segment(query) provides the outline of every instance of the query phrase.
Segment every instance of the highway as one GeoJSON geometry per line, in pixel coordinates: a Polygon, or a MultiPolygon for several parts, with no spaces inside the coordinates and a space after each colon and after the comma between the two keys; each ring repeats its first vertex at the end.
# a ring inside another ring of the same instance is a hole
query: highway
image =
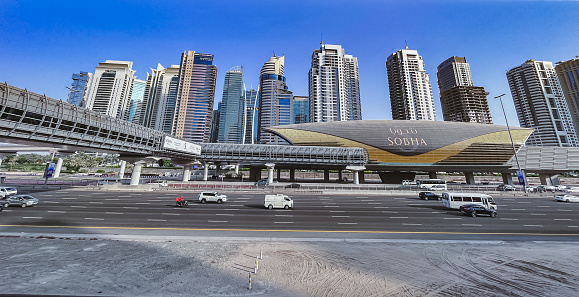
{"type": "Polygon", "coordinates": [[[286,232],[300,232],[322,234],[365,234],[366,238],[383,238],[386,233],[397,238],[444,239],[490,239],[515,240],[519,238],[549,240],[579,240],[579,204],[555,202],[552,197],[509,197],[495,198],[500,216],[493,218],[480,216],[475,218],[464,216],[458,211],[444,208],[440,201],[420,201],[416,196],[392,195],[334,195],[312,194],[289,195],[294,199],[294,209],[280,209],[268,210],[263,207],[264,194],[228,193],[229,201],[223,204],[210,203],[202,204],[196,201],[198,192],[130,192],[92,191],[71,189],[46,192],[31,193],[41,201],[38,206],[30,208],[8,207],[0,215],[0,232],[46,232],[48,228],[53,233],[74,233],[100,229],[117,234],[122,230],[155,232],[159,234],[191,234],[187,231],[226,231],[232,234],[245,231],[258,232],[268,232],[266,236],[289,236],[279,234],[286,232]],[[174,198],[182,195],[191,202],[184,208],[175,207],[174,198]]]}

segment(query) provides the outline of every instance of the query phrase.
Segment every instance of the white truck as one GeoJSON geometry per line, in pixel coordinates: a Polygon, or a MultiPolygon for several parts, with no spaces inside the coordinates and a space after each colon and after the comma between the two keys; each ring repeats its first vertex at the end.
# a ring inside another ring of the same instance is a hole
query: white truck
{"type": "Polygon", "coordinates": [[[285,208],[283,209],[293,208],[293,200],[286,195],[281,194],[278,194],[274,195],[265,195],[264,206],[264,207],[269,209],[278,208],[285,208]]]}

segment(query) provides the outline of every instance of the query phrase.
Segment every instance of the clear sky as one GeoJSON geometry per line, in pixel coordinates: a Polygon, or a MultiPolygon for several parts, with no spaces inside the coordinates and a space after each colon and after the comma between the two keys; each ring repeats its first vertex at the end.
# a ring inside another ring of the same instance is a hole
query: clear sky
{"type": "Polygon", "coordinates": [[[179,63],[181,53],[186,50],[215,54],[214,64],[218,67],[216,103],[221,99],[225,72],[234,66],[243,65],[246,87],[257,87],[260,68],[273,54],[285,56],[285,74],[289,88],[296,95],[308,95],[308,75],[313,50],[319,47],[321,32],[325,44],[341,44],[346,52],[358,57],[363,119],[391,119],[390,105],[385,64],[387,56],[408,44],[410,49],[416,49],[423,58],[431,81],[438,120],[443,120],[436,75],[436,66],[451,56],[465,56],[471,67],[474,83],[490,92],[489,103],[495,124],[505,124],[499,102],[492,97],[505,93],[504,102],[510,124],[519,126],[505,75],[506,71],[530,59],[556,62],[572,59],[579,54],[579,1],[483,1],[475,0],[453,1],[438,0],[388,1],[384,0],[330,1],[311,0],[273,1],[242,0],[222,1],[185,1],[133,0],[118,1],[0,0],[0,81],[54,98],[66,100],[72,74],[81,71],[93,72],[98,63],[107,60],[133,61],[137,78],[145,80],[147,72],[159,63],[166,67],[179,63]]]}

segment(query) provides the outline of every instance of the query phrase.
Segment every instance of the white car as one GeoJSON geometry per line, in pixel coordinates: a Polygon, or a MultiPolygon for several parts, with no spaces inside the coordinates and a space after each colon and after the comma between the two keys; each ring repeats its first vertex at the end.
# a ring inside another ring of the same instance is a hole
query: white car
{"type": "Polygon", "coordinates": [[[6,197],[12,196],[17,194],[17,189],[13,187],[0,187],[0,198],[3,199],[8,198],[6,197]]]}
{"type": "Polygon", "coordinates": [[[206,191],[208,192],[201,192],[198,197],[199,202],[203,203],[210,202],[216,202],[219,204],[223,203],[227,201],[227,196],[222,194],[220,194],[217,192],[212,192],[206,191]]]}
{"type": "Polygon", "coordinates": [[[427,190],[432,191],[443,191],[447,190],[446,186],[444,185],[440,185],[434,184],[436,185],[430,185],[423,187],[427,190]]]}
{"type": "Polygon", "coordinates": [[[556,201],[565,202],[579,202],[579,197],[572,195],[564,194],[566,195],[556,195],[555,198],[556,201]]]}

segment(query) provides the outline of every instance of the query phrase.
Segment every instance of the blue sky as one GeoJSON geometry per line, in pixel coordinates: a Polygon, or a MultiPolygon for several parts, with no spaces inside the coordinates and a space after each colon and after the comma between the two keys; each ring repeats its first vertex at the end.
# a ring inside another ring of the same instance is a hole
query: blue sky
{"type": "Polygon", "coordinates": [[[149,0],[101,1],[63,1],[1,0],[0,7],[0,81],[54,98],[66,100],[72,74],[81,71],[94,72],[95,66],[108,59],[133,61],[137,78],[145,80],[147,71],[160,63],[165,67],[179,63],[181,53],[186,50],[214,54],[218,70],[216,102],[221,99],[225,72],[234,66],[243,65],[246,86],[257,86],[260,68],[273,54],[285,56],[285,74],[288,86],[296,95],[307,95],[307,76],[313,50],[319,47],[321,32],[325,43],[342,45],[348,53],[358,57],[363,119],[391,119],[391,115],[385,63],[387,56],[408,44],[410,49],[416,49],[423,58],[431,80],[438,120],[442,119],[435,68],[450,56],[465,56],[471,67],[474,83],[490,92],[489,103],[495,124],[505,124],[499,102],[491,98],[506,92],[504,102],[510,125],[519,125],[505,75],[506,70],[533,59],[557,62],[572,59],[579,54],[579,1],[446,1],[442,0],[394,1],[363,0],[353,1],[301,1],[156,1],[149,0]]]}

